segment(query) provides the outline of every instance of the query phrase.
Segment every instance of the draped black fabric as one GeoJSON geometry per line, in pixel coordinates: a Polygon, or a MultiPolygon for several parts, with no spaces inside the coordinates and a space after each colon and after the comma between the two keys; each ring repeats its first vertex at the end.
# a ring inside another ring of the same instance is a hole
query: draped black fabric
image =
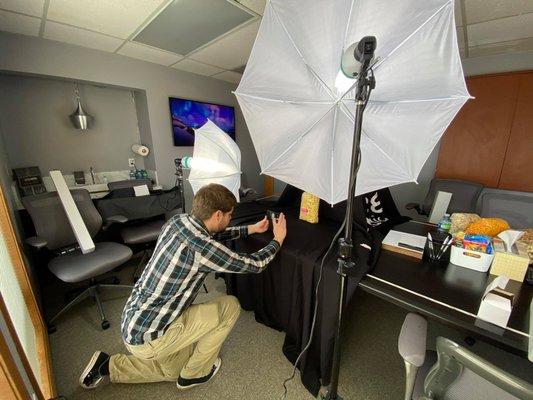
{"type": "MultiPolygon", "coordinates": [[[[286,333],[283,349],[285,355],[293,364],[309,338],[315,302],[315,289],[320,270],[320,263],[333,238],[341,226],[345,213],[345,203],[332,208],[326,205],[321,205],[319,224],[311,224],[298,219],[298,209],[293,208],[285,209],[281,208],[287,215],[288,234],[281,251],[262,274],[254,275],[229,275],[225,277],[229,293],[236,296],[245,310],[254,310],[256,321],[286,333]]],[[[337,245],[334,245],[327,258],[324,267],[318,298],[318,310],[316,327],[311,346],[299,365],[301,380],[307,389],[316,397],[321,385],[329,384],[333,349],[337,304],[339,293],[339,277],[337,273],[337,245]]],[[[355,203],[354,234],[356,266],[349,274],[346,302],[350,301],[361,277],[375,264],[378,254],[375,250],[371,252],[360,247],[358,243],[367,243],[373,249],[379,249],[380,239],[372,230],[368,231],[365,221],[363,200],[360,196],[355,203]]],[[[267,244],[271,237],[271,232],[260,235],[254,235],[234,244],[238,252],[253,252],[267,244]]]]}

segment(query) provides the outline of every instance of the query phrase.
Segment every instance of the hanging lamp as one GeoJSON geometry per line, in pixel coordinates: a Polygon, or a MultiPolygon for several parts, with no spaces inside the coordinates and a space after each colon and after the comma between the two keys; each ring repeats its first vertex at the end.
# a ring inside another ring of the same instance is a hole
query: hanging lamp
{"type": "Polygon", "coordinates": [[[70,119],[76,129],[81,130],[85,130],[89,129],[93,119],[93,117],[86,113],[81,105],[81,101],[79,92],[78,83],[75,86],[75,92],[77,100],[77,108],[74,113],[70,115],[70,119]]]}

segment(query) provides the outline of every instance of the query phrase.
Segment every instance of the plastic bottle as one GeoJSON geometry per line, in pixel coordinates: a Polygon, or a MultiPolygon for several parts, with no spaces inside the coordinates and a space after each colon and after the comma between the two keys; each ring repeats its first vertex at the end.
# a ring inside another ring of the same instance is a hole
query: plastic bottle
{"type": "Polygon", "coordinates": [[[438,230],[442,232],[447,232],[450,230],[451,226],[451,219],[449,214],[444,214],[444,215],[438,224],[438,230]]]}

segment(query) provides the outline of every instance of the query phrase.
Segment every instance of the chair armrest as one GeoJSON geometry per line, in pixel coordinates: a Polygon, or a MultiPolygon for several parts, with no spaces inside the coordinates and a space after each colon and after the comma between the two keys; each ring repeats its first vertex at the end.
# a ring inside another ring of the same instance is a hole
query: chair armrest
{"type": "Polygon", "coordinates": [[[37,236],[32,236],[34,237],[30,237],[25,240],[27,244],[37,249],[39,249],[43,248],[47,246],[47,242],[43,237],[37,236]]]}
{"type": "Polygon", "coordinates": [[[409,313],[405,319],[400,332],[398,340],[398,350],[404,361],[416,367],[420,367],[424,364],[426,352],[427,328],[427,323],[426,319],[417,314],[409,313]]]}
{"type": "Polygon", "coordinates": [[[113,215],[109,217],[104,221],[108,224],[115,223],[124,223],[128,221],[128,218],[122,215],[113,215]]]}
{"type": "Polygon", "coordinates": [[[423,213],[422,209],[421,209],[419,204],[417,203],[407,203],[405,206],[406,209],[409,210],[413,210],[413,209],[420,215],[424,214],[423,213]]]}

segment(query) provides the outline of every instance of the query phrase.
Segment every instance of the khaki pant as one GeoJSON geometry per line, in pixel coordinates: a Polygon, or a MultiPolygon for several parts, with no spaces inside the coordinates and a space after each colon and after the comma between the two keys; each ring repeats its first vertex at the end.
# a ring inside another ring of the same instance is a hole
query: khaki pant
{"type": "Polygon", "coordinates": [[[155,340],[136,346],[125,344],[131,355],[117,354],[110,357],[109,368],[111,381],[119,383],[140,383],[177,380],[180,374],[184,378],[197,378],[209,374],[220,350],[221,346],[237,320],[240,312],[240,306],[238,300],[232,296],[223,296],[209,302],[190,306],[184,313],[171,324],[163,336],[155,340]]]}

